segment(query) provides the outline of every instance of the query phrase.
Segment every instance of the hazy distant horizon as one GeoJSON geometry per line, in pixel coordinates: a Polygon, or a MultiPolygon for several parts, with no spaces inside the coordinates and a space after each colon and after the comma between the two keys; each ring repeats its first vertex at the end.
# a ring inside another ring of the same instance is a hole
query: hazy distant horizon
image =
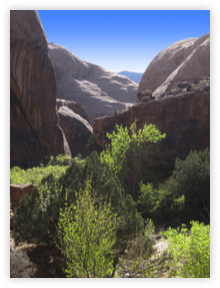
{"type": "Polygon", "coordinates": [[[189,38],[198,38],[205,34],[210,32],[210,10],[126,10],[63,10],[38,10],[39,15],[45,32],[47,37],[48,43],[52,42],[65,47],[78,58],[87,62],[98,65],[107,70],[117,73],[124,71],[140,73],[144,73],[148,65],[159,52],[176,42],[182,40],[189,38]]]}

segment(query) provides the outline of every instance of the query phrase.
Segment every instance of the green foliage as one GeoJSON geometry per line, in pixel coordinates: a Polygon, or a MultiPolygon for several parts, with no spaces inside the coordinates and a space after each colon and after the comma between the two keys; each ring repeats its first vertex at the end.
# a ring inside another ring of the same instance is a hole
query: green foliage
{"type": "Polygon", "coordinates": [[[136,201],[137,199],[137,194],[138,184],[141,180],[149,182],[156,179],[152,170],[152,168],[156,163],[157,158],[159,154],[159,142],[166,137],[165,133],[161,134],[161,132],[157,129],[155,125],[145,125],[143,129],[136,130],[136,120],[131,126],[129,131],[126,126],[125,128],[116,124],[116,128],[117,132],[114,131],[112,134],[107,133],[106,136],[111,142],[100,155],[102,161],[108,163],[114,173],[120,180],[127,194],[131,194],[136,201]]]}
{"type": "Polygon", "coordinates": [[[196,151],[190,153],[185,160],[176,159],[175,168],[172,175],[166,183],[158,187],[160,188],[154,188],[153,183],[143,184],[143,182],[140,183],[140,193],[138,201],[138,211],[141,211],[144,218],[151,217],[155,223],[168,222],[178,217],[179,221],[186,221],[188,224],[191,219],[200,220],[205,220],[209,221],[210,201],[210,153],[207,148],[204,152],[197,153],[196,151]]]}
{"type": "Polygon", "coordinates": [[[15,240],[15,244],[18,245],[18,243],[22,241],[33,242],[41,243],[42,241],[46,242],[49,246],[53,246],[56,233],[55,223],[57,223],[59,218],[60,200],[60,189],[56,186],[52,186],[55,184],[50,180],[55,179],[51,173],[47,178],[51,181],[48,185],[44,178],[40,186],[33,189],[31,196],[26,195],[20,200],[18,205],[15,211],[14,217],[13,230],[12,232],[15,240]]]}
{"type": "Polygon", "coordinates": [[[151,237],[155,229],[153,222],[151,219],[147,219],[146,221],[146,225],[144,231],[140,233],[135,237],[137,238],[132,239],[129,248],[129,254],[133,256],[133,258],[135,258],[141,256],[146,259],[150,257],[153,251],[151,237]]]}
{"type": "MultiPolygon", "coordinates": [[[[43,164],[40,164],[40,167],[36,167],[30,168],[26,170],[21,169],[18,167],[13,167],[10,171],[11,182],[15,184],[26,183],[31,183],[37,185],[41,182],[42,178],[50,174],[51,172],[55,177],[57,180],[61,174],[66,170],[68,166],[62,165],[63,162],[65,165],[65,157],[61,155],[60,155],[56,157],[61,160],[60,161],[60,165],[56,165],[59,162],[55,163],[53,162],[51,156],[51,163],[55,165],[43,167],[43,164]]],[[[69,159],[68,159],[68,161],[73,161],[69,159]]]]}
{"type": "MultiPolygon", "coordinates": [[[[191,221],[192,228],[191,229],[191,234],[189,237],[187,234],[187,229],[182,227],[181,231],[169,228],[169,230],[162,233],[167,238],[168,244],[168,251],[172,258],[171,263],[173,268],[177,271],[177,275],[183,278],[210,278],[210,227],[203,224],[195,221],[191,221]]],[[[171,274],[172,277],[172,271],[171,274]]]]}
{"type": "Polygon", "coordinates": [[[125,249],[128,238],[133,237],[143,228],[141,216],[137,213],[136,204],[130,195],[124,196],[124,192],[118,179],[112,172],[107,163],[101,163],[98,153],[94,152],[87,158],[84,163],[78,162],[74,159],[71,165],[67,168],[66,173],[63,173],[58,180],[51,174],[42,179],[41,183],[33,191],[31,196],[26,196],[20,201],[16,210],[14,232],[16,236],[17,242],[24,240],[30,241],[32,237],[37,237],[40,241],[45,240],[49,245],[53,245],[57,237],[56,225],[59,221],[59,216],[60,208],[64,209],[64,199],[70,205],[76,203],[76,193],[86,188],[86,183],[88,175],[92,177],[91,184],[92,192],[96,191],[96,199],[97,203],[101,203],[106,200],[111,201],[111,207],[120,219],[119,226],[117,230],[117,240],[116,244],[119,249],[125,249]]]}
{"type": "Polygon", "coordinates": [[[172,175],[168,181],[164,185],[160,185],[158,189],[165,191],[170,191],[175,199],[181,199],[181,197],[184,197],[184,207],[182,210],[181,215],[182,219],[189,220],[205,220],[209,221],[210,203],[210,153],[208,149],[203,152],[196,153],[198,152],[192,150],[185,160],[181,160],[177,157],[175,164],[175,169],[172,175]]]}
{"type": "Polygon", "coordinates": [[[50,160],[47,165],[48,166],[68,166],[70,165],[72,161],[70,156],[66,155],[63,155],[61,154],[55,157],[51,156],[50,159],[50,160]]]}
{"type": "Polygon", "coordinates": [[[22,183],[26,183],[26,174],[25,170],[24,170],[19,167],[16,166],[10,169],[10,181],[11,185],[13,183],[19,184],[22,183]]]}
{"type": "Polygon", "coordinates": [[[67,267],[65,271],[68,275],[68,277],[91,278],[99,278],[109,276],[113,271],[113,259],[114,255],[112,249],[116,241],[117,220],[117,214],[112,213],[111,202],[100,202],[97,206],[96,196],[89,181],[87,181],[85,191],[80,190],[76,195],[76,205],[73,204],[69,205],[66,202],[64,211],[60,210],[60,216],[58,225],[61,242],[61,246],[67,259],[67,267]]]}
{"type": "Polygon", "coordinates": [[[39,207],[36,191],[35,193],[34,189],[31,195],[32,196],[26,195],[19,201],[19,205],[17,207],[14,214],[13,231],[12,231],[16,246],[19,242],[24,241],[30,242],[33,238],[39,238],[43,236],[43,235],[47,233],[46,228],[48,228],[43,225],[42,218],[42,213],[39,207]]]}
{"type": "Polygon", "coordinates": [[[120,224],[117,231],[117,244],[121,247],[125,246],[128,238],[132,235],[136,235],[142,228],[142,218],[137,212],[136,204],[128,194],[125,198],[123,189],[121,186],[119,179],[114,175],[106,162],[101,162],[100,158],[96,152],[93,152],[90,156],[86,158],[85,165],[80,166],[76,163],[72,163],[72,165],[67,169],[66,174],[62,175],[58,181],[62,187],[62,195],[61,197],[63,200],[67,191],[67,199],[68,203],[75,203],[75,191],[79,191],[81,187],[81,189],[85,189],[86,185],[86,180],[88,175],[92,175],[91,186],[92,191],[96,191],[97,202],[103,201],[107,196],[111,201],[111,205],[114,210],[120,218],[120,224]]]}
{"type": "Polygon", "coordinates": [[[179,198],[175,198],[173,193],[168,190],[163,190],[154,188],[152,182],[145,185],[141,181],[140,186],[140,194],[139,198],[137,202],[138,204],[138,210],[142,212],[143,218],[151,217],[154,221],[154,223],[159,223],[168,221],[178,216],[180,212],[183,208],[185,203],[185,199],[184,195],[180,196],[179,198]]]}

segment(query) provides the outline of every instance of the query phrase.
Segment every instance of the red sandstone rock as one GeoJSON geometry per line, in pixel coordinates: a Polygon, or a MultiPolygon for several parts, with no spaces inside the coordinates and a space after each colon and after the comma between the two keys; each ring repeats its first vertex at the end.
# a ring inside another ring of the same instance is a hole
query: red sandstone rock
{"type": "Polygon", "coordinates": [[[15,11],[11,10],[10,13],[10,166],[19,166],[25,168],[37,165],[39,162],[43,161],[45,156],[56,155],[65,153],[62,129],[58,126],[58,114],[56,111],[56,81],[54,69],[48,51],[47,40],[38,13],[35,11],[19,10],[15,11]]]}
{"type": "Polygon", "coordinates": [[[191,150],[203,151],[206,147],[210,148],[210,94],[207,92],[200,92],[200,94],[191,93],[185,93],[180,96],[172,96],[166,97],[160,100],[151,101],[144,103],[136,104],[127,111],[119,115],[108,117],[99,118],[95,119],[93,126],[93,133],[95,134],[97,143],[103,147],[107,144],[106,132],[111,133],[114,129],[116,123],[123,124],[123,127],[129,127],[137,118],[137,129],[143,128],[145,124],[154,124],[161,132],[165,132],[167,136],[161,143],[161,160],[166,171],[172,170],[177,156],[184,160],[191,150]]]}
{"type": "Polygon", "coordinates": [[[10,217],[10,225],[11,229],[13,227],[13,223],[14,219],[13,220],[13,215],[19,202],[24,195],[26,195],[26,194],[30,196],[35,186],[36,185],[30,184],[10,184],[10,200],[12,213],[12,217],[10,217]]]}

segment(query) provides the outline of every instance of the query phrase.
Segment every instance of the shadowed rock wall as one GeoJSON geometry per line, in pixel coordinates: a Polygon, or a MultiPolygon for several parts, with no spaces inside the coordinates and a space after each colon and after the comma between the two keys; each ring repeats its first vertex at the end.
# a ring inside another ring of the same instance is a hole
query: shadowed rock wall
{"type": "Polygon", "coordinates": [[[47,40],[37,11],[27,11],[20,10],[18,11],[10,11],[10,107],[10,157],[10,167],[17,165],[25,168],[36,165],[40,162],[44,160],[44,156],[57,155],[65,152],[62,130],[58,124],[58,114],[56,110],[56,82],[54,69],[48,51],[47,40]]]}

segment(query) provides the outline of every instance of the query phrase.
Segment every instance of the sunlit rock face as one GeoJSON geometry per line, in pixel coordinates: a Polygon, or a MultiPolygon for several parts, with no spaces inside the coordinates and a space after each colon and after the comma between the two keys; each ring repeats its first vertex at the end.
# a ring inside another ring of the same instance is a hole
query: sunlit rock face
{"type": "MultiPolygon", "coordinates": [[[[156,98],[170,90],[177,87],[180,82],[187,81],[191,81],[195,79],[200,79],[203,77],[210,77],[210,32],[198,38],[192,38],[179,41],[173,44],[159,53],[150,63],[145,72],[141,80],[138,88],[138,92],[149,89],[153,92],[153,96],[156,98]]],[[[135,102],[140,102],[137,98],[135,102]]]]}

